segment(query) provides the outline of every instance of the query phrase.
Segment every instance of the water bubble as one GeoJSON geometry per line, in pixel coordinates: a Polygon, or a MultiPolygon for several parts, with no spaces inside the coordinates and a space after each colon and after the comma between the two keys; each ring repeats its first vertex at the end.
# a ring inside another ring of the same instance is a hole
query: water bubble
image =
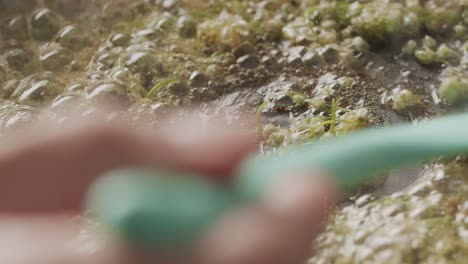
{"type": "Polygon", "coordinates": [[[51,100],[63,90],[63,86],[61,82],[53,77],[51,73],[46,73],[42,74],[36,74],[23,79],[15,90],[12,96],[17,97],[18,102],[23,104],[35,106],[39,106],[43,105],[47,103],[51,100]]]}

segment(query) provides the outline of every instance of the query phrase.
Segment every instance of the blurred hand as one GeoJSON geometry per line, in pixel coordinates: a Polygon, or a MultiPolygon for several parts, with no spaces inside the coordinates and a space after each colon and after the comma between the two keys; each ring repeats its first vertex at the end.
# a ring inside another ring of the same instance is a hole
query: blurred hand
{"type": "Polygon", "coordinates": [[[30,129],[9,139],[0,150],[0,263],[19,264],[131,264],[139,263],[176,264],[180,263],[201,264],[302,264],[311,254],[311,243],[320,229],[335,198],[333,188],[325,181],[325,177],[310,177],[314,172],[292,172],[280,181],[272,184],[262,200],[255,204],[236,209],[227,214],[208,230],[189,252],[163,252],[157,249],[150,253],[144,253],[124,247],[115,239],[79,216],[82,201],[87,189],[94,179],[104,172],[119,167],[136,166],[195,171],[211,180],[227,182],[229,176],[238,163],[254,150],[257,143],[254,135],[232,125],[228,127],[222,124],[201,125],[202,121],[193,117],[175,125],[165,124],[159,129],[135,129],[123,122],[84,122],[72,120],[73,126],[62,125],[55,130],[47,126],[30,129]]]}

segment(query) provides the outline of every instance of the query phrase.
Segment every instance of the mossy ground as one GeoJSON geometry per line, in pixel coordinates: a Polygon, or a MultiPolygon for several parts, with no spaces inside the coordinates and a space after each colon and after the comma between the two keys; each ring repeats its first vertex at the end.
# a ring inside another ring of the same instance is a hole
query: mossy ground
{"type": "MultiPolygon", "coordinates": [[[[103,104],[116,103],[124,107],[112,115],[132,120],[149,119],[157,123],[159,114],[182,107],[199,106],[206,114],[223,116],[228,119],[238,119],[241,113],[255,114],[262,103],[258,125],[267,149],[280,148],[285,145],[345,134],[366,126],[390,125],[397,121],[416,121],[447,113],[455,107],[462,110],[468,94],[467,68],[468,58],[468,9],[466,0],[390,1],[328,1],[310,0],[296,1],[274,0],[261,1],[193,0],[99,0],[91,1],[49,0],[0,1],[0,84],[1,90],[0,125],[3,130],[36,120],[38,110],[54,113],[65,111],[71,107],[81,107],[87,114],[103,104]]],[[[338,207],[325,233],[319,237],[315,246],[317,256],[310,263],[461,263],[468,258],[467,173],[467,163],[461,161],[428,167],[418,181],[407,190],[388,196],[360,194],[347,204],[338,207]]]]}

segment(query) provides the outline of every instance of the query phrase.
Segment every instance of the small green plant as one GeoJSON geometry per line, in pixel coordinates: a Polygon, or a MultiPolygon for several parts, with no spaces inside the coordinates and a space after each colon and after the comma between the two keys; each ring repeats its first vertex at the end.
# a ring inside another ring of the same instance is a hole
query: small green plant
{"type": "Polygon", "coordinates": [[[162,79],[153,86],[146,96],[147,99],[150,99],[154,97],[154,96],[161,88],[166,87],[175,82],[179,81],[179,79],[175,77],[168,77],[170,78],[166,78],[162,79]]]}
{"type": "MultiPolygon", "coordinates": [[[[367,124],[367,109],[352,110],[343,108],[339,106],[339,99],[333,98],[331,103],[324,107],[325,116],[309,115],[303,115],[295,116],[291,113],[290,120],[290,126],[286,128],[277,127],[271,124],[263,128],[260,119],[260,115],[268,102],[264,102],[256,111],[257,132],[259,137],[266,141],[267,145],[273,148],[278,148],[289,144],[302,143],[311,140],[315,140],[330,136],[338,136],[366,126],[367,124]],[[337,112],[341,111],[345,114],[339,116],[337,112]]],[[[310,99],[305,99],[306,102],[310,99]]]]}
{"type": "Polygon", "coordinates": [[[328,108],[329,116],[327,117],[322,117],[322,122],[320,123],[315,127],[311,129],[309,135],[311,139],[317,138],[316,137],[316,133],[322,128],[326,126],[329,126],[328,132],[334,135],[337,133],[337,125],[341,123],[349,124],[350,125],[355,126],[359,126],[358,121],[359,120],[351,120],[353,121],[338,118],[337,113],[338,110],[342,110],[345,112],[350,112],[350,110],[343,108],[339,107],[339,102],[340,101],[335,98],[333,98],[331,104],[328,108]]]}
{"type": "Polygon", "coordinates": [[[263,139],[263,126],[260,119],[261,118],[261,114],[265,107],[267,106],[268,102],[269,101],[265,101],[259,106],[256,112],[255,118],[256,122],[256,129],[258,137],[263,139]]]}
{"type": "Polygon", "coordinates": [[[295,105],[301,106],[305,104],[308,100],[308,98],[306,94],[305,93],[290,91],[288,91],[287,94],[288,98],[289,96],[295,105]]]}

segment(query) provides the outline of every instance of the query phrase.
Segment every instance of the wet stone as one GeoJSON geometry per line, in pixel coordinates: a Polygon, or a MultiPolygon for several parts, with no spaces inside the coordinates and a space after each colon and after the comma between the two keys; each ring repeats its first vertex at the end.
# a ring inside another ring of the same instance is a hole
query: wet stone
{"type": "Polygon", "coordinates": [[[177,81],[170,84],[167,89],[173,95],[181,97],[188,95],[190,91],[190,89],[186,82],[181,81],[177,81]]]}
{"type": "Polygon", "coordinates": [[[113,67],[118,58],[118,54],[111,52],[106,52],[102,54],[97,58],[97,62],[98,62],[103,65],[110,68],[111,67],[113,67]]]}
{"type": "Polygon", "coordinates": [[[82,49],[90,44],[90,40],[87,35],[85,31],[83,29],[76,25],[68,25],[60,30],[60,31],[57,35],[57,41],[63,46],[69,49],[77,51],[82,49]]]}
{"type": "Polygon", "coordinates": [[[232,64],[234,65],[230,65],[228,68],[228,72],[231,74],[237,74],[240,70],[238,65],[232,64]]]}
{"type": "Polygon", "coordinates": [[[24,11],[28,10],[32,8],[37,5],[38,0],[0,0],[0,10],[13,11],[13,12],[24,11]]]}
{"type": "Polygon", "coordinates": [[[7,76],[8,71],[6,63],[0,63],[0,83],[4,82],[5,80],[6,82],[7,76]]]}
{"type": "Polygon", "coordinates": [[[2,98],[7,99],[9,99],[15,90],[19,83],[19,81],[14,79],[15,80],[10,80],[5,82],[1,88],[1,94],[2,98]]]}
{"type": "Polygon", "coordinates": [[[113,79],[118,79],[123,81],[128,80],[131,78],[131,73],[128,68],[121,66],[117,66],[119,67],[115,67],[108,72],[108,75],[113,79]]]}
{"type": "Polygon", "coordinates": [[[277,42],[281,41],[283,35],[282,33],[282,29],[284,25],[279,21],[275,19],[274,19],[267,22],[265,30],[265,37],[267,41],[277,42]]]}
{"type": "Polygon", "coordinates": [[[56,0],[56,7],[60,13],[61,13],[67,16],[74,16],[80,13],[84,8],[87,1],[88,0],[56,0]]]}
{"type": "Polygon", "coordinates": [[[155,103],[150,106],[151,111],[156,114],[159,113],[165,113],[169,111],[170,111],[171,107],[168,104],[164,103],[155,103]]]}
{"type": "Polygon", "coordinates": [[[290,56],[291,55],[302,56],[307,52],[307,48],[303,46],[296,46],[289,49],[290,56]]]}
{"type": "Polygon", "coordinates": [[[37,40],[44,41],[52,39],[60,29],[60,21],[58,17],[54,12],[49,9],[45,8],[40,8],[35,11],[32,15],[30,23],[31,27],[31,33],[33,38],[37,40]]]}
{"type": "Polygon", "coordinates": [[[80,84],[74,84],[66,88],[67,91],[74,92],[80,91],[84,90],[84,86],[80,84]]]}
{"type": "Polygon", "coordinates": [[[131,39],[130,35],[122,33],[117,33],[113,35],[112,35],[109,40],[114,46],[124,46],[128,45],[131,39]]]}
{"type": "Polygon", "coordinates": [[[248,54],[241,57],[237,60],[237,62],[241,67],[249,69],[253,69],[259,66],[260,61],[258,57],[257,56],[252,54],[248,54]]]}
{"type": "Polygon", "coordinates": [[[187,17],[183,16],[178,20],[177,24],[177,28],[180,36],[186,38],[192,38],[196,36],[197,32],[197,26],[195,22],[191,19],[187,17]]]}
{"type": "Polygon", "coordinates": [[[127,1],[121,0],[115,0],[113,1],[108,1],[104,6],[102,10],[101,15],[103,22],[106,26],[110,26],[114,25],[116,21],[129,21],[131,20],[136,16],[131,8],[129,8],[129,4],[127,1]]]}
{"type": "Polygon", "coordinates": [[[76,72],[82,69],[83,68],[79,61],[75,60],[72,60],[70,63],[70,70],[76,72]]]}
{"type": "Polygon", "coordinates": [[[87,99],[98,104],[107,103],[119,105],[119,104],[128,103],[129,100],[127,90],[124,83],[114,80],[107,80],[98,82],[90,87],[89,92],[87,99]]]}
{"type": "Polygon", "coordinates": [[[11,116],[5,123],[4,128],[9,129],[16,129],[24,127],[24,125],[25,125],[32,122],[32,114],[29,112],[18,112],[11,116]]]}
{"type": "Polygon", "coordinates": [[[216,98],[217,94],[217,92],[213,89],[211,89],[207,87],[204,87],[200,88],[194,88],[192,91],[192,95],[194,98],[195,99],[201,101],[208,101],[216,98]]]}
{"type": "Polygon", "coordinates": [[[261,64],[262,64],[267,68],[271,69],[276,67],[277,64],[275,59],[267,55],[266,55],[261,58],[261,64]]]}
{"type": "Polygon", "coordinates": [[[244,43],[240,45],[240,46],[233,50],[233,54],[235,58],[239,58],[245,55],[255,53],[255,49],[252,45],[247,43],[244,43]]]}
{"type": "Polygon", "coordinates": [[[360,197],[355,201],[355,205],[359,207],[362,207],[375,200],[375,197],[369,194],[367,194],[360,197]]]}
{"type": "Polygon", "coordinates": [[[55,99],[52,103],[50,107],[51,109],[56,110],[63,110],[68,109],[77,105],[79,101],[79,96],[75,94],[65,94],[67,95],[60,96],[55,99]]]}
{"type": "Polygon", "coordinates": [[[67,65],[73,60],[73,54],[69,51],[61,47],[54,47],[54,48],[47,50],[39,57],[39,61],[40,61],[43,69],[48,71],[52,71],[65,70],[67,65]]]}
{"type": "Polygon", "coordinates": [[[209,77],[205,74],[197,71],[193,71],[189,78],[190,82],[190,85],[194,87],[197,87],[205,85],[209,81],[209,77]]]}
{"type": "Polygon", "coordinates": [[[33,75],[29,77],[22,80],[14,92],[13,96],[17,97],[18,102],[22,104],[30,105],[35,106],[40,106],[47,102],[52,98],[59,94],[63,89],[63,85],[60,81],[56,79],[49,73],[46,73],[42,75],[33,75]]]}
{"type": "Polygon", "coordinates": [[[177,5],[177,0],[164,0],[162,4],[162,6],[166,9],[171,9],[171,8],[175,7],[176,3],[177,5]]]}
{"type": "Polygon", "coordinates": [[[302,64],[302,57],[297,54],[292,54],[288,56],[287,61],[288,65],[290,65],[292,67],[300,67],[302,64]]]}
{"type": "Polygon", "coordinates": [[[304,64],[305,65],[309,67],[319,67],[321,63],[321,61],[320,57],[317,53],[309,51],[310,52],[306,52],[303,57],[302,60],[304,64]]]}
{"type": "Polygon", "coordinates": [[[336,64],[338,63],[340,58],[339,53],[335,48],[331,47],[327,47],[319,51],[319,54],[322,58],[325,63],[332,64],[336,64]]]}
{"type": "Polygon", "coordinates": [[[16,16],[5,21],[2,25],[1,30],[4,37],[8,39],[22,40],[26,40],[29,36],[28,31],[28,27],[26,19],[22,16],[16,16]]]}
{"type": "Polygon", "coordinates": [[[162,73],[163,71],[163,67],[156,56],[153,55],[148,52],[144,51],[139,51],[135,52],[131,52],[127,57],[126,61],[126,65],[129,66],[132,71],[136,71],[136,72],[144,70],[147,71],[149,70],[158,72],[162,73]]]}
{"type": "Polygon", "coordinates": [[[165,11],[162,15],[158,15],[153,21],[149,23],[149,28],[158,29],[158,30],[167,31],[171,29],[174,25],[176,22],[175,18],[170,13],[166,12],[165,11]]]}
{"type": "Polygon", "coordinates": [[[24,50],[20,49],[14,49],[9,51],[5,54],[5,56],[6,60],[11,68],[20,72],[24,74],[27,74],[31,73],[37,69],[39,65],[38,64],[36,56],[32,52],[28,52],[24,50]]]}
{"type": "Polygon", "coordinates": [[[151,40],[155,40],[160,37],[162,36],[163,32],[159,29],[155,29],[147,28],[149,29],[144,29],[139,31],[134,34],[134,38],[138,39],[151,40]]]}

